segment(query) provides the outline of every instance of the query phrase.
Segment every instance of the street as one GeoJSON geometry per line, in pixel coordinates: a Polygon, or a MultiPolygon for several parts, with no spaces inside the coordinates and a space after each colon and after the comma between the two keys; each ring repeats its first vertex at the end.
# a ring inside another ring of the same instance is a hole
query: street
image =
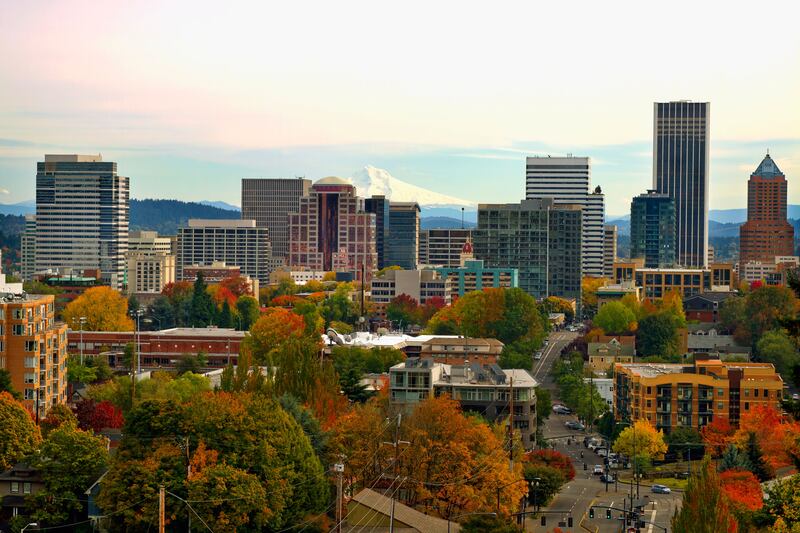
{"type": "MultiPolygon", "coordinates": [[[[525,519],[525,532],[546,533],[558,526],[565,532],[592,531],[596,533],[616,533],[623,531],[620,511],[612,511],[612,519],[606,519],[606,508],[595,508],[595,519],[589,519],[588,512],[591,505],[623,509],[629,500],[631,486],[625,483],[607,484],[600,482],[600,476],[592,475],[593,465],[603,465],[603,459],[591,450],[583,446],[585,432],[569,430],[565,427],[566,420],[576,420],[575,415],[560,415],[551,412],[550,417],[545,422],[543,430],[544,437],[552,444],[554,449],[569,456],[576,471],[575,479],[565,484],[548,505],[541,507],[542,515],[525,519]],[[569,516],[573,518],[573,528],[568,528],[566,524],[569,516]],[[546,516],[546,526],[541,525],[540,516],[546,516]]],[[[648,524],[641,531],[645,533],[659,532],[669,527],[669,521],[682,500],[682,493],[676,492],[667,495],[651,493],[649,485],[641,485],[639,497],[650,502],[644,507],[643,520],[656,523],[656,527],[648,524]]],[[[550,372],[562,349],[580,334],[566,331],[559,331],[551,334],[541,359],[534,362],[532,373],[541,386],[549,390],[554,404],[558,402],[558,392],[550,372]]],[[[533,505],[526,510],[533,511],[533,505]]]]}

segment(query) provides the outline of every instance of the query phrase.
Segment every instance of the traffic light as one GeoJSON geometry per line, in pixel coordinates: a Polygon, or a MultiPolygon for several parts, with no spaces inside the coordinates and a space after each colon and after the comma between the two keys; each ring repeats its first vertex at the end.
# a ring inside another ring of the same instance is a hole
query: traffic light
{"type": "Polygon", "coordinates": [[[546,526],[546,516],[542,515],[540,520],[541,526],[546,526]]]}
{"type": "Polygon", "coordinates": [[[589,517],[590,519],[594,519],[594,513],[595,515],[594,509],[595,508],[591,507],[589,509],[589,517]]]}
{"type": "Polygon", "coordinates": [[[585,463],[583,463],[583,470],[587,470],[587,464],[585,463]]]}
{"type": "Polygon", "coordinates": [[[609,519],[609,521],[612,517],[612,513],[611,509],[607,509],[606,512],[606,519],[609,519]]]}
{"type": "Polygon", "coordinates": [[[573,518],[572,516],[568,516],[567,519],[567,526],[570,528],[574,527],[573,526],[573,518]]]}

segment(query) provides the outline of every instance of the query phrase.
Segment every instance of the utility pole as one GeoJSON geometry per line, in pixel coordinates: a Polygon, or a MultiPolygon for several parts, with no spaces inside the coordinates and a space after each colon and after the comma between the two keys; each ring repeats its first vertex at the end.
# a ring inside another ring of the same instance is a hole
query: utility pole
{"type": "Polygon", "coordinates": [[[165,533],[165,487],[163,484],[159,486],[159,533],[165,533]]]}
{"type": "Polygon", "coordinates": [[[334,464],[334,470],[337,474],[337,486],[336,509],[336,529],[337,533],[341,533],[341,527],[343,519],[343,510],[342,506],[343,500],[343,478],[344,466],[343,462],[346,456],[340,454],[339,458],[341,462],[334,464]]]}
{"type": "MultiPolygon", "coordinates": [[[[394,447],[394,456],[393,463],[394,481],[392,485],[398,481],[399,477],[399,447],[401,444],[406,445],[410,445],[410,442],[406,441],[400,441],[399,436],[402,416],[402,412],[398,413],[395,431],[395,437],[394,442],[383,442],[384,445],[390,445],[394,447]]],[[[390,493],[391,503],[389,533],[394,533],[395,497],[390,493]]]]}
{"type": "Polygon", "coordinates": [[[514,430],[513,426],[514,420],[514,402],[513,395],[514,397],[513,382],[513,375],[510,379],[509,386],[510,409],[509,428],[509,471],[513,473],[513,447],[514,430]]]}

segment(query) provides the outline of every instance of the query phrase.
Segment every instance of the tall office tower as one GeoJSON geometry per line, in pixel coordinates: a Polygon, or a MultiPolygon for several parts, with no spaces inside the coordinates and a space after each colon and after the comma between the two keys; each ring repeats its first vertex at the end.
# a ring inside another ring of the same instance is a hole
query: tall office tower
{"type": "Polygon", "coordinates": [[[631,204],[631,259],[643,258],[645,268],[670,268],[675,266],[676,258],[676,212],[674,199],[667,195],[650,190],[648,192],[633,198],[631,204]]]}
{"type": "Polygon", "coordinates": [[[389,238],[385,248],[387,266],[397,265],[406,270],[416,270],[419,260],[420,206],[415,202],[391,202],[389,213],[389,238]]]}
{"type": "Polygon", "coordinates": [[[610,279],[613,274],[613,265],[617,260],[617,231],[618,229],[616,225],[604,225],[604,244],[603,248],[604,252],[603,271],[603,276],[610,279]]]}
{"type": "Polygon", "coordinates": [[[472,229],[431,229],[420,232],[420,265],[440,266],[456,268],[461,266],[461,255],[465,244],[472,239],[472,229]]]}
{"type": "Polygon", "coordinates": [[[29,214],[25,216],[25,226],[21,238],[21,274],[24,281],[31,281],[35,272],[36,266],[35,262],[36,240],[36,219],[35,215],[29,214]]]}
{"type": "Polygon", "coordinates": [[[129,216],[129,178],[117,175],[117,162],[103,162],[100,155],[45,155],[45,162],[37,162],[36,193],[36,271],[74,269],[100,269],[103,282],[119,290],[125,285],[125,255],[127,251],[129,216]]]}
{"type": "Polygon", "coordinates": [[[389,210],[390,206],[390,201],[385,196],[379,195],[375,195],[370,198],[366,198],[364,201],[366,212],[375,214],[376,232],[376,249],[379,269],[389,266],[386,262],[386,248],[389,242],[390,218],[389,210]]]}
{"type": "Polygon", "coordinates": [[[675,200],[676,222],[676,262],[685,267],[707,267],[709,184],[709,154],[710,106],[708,102],[698,103],[680,101],[654,104],[653,189],[660,193],[666,194],[675,200]]]}
{"type": "Polygon", "coordinates": [[[740,228],[740,262],[774,262],[776,256],[794,256],[794,228],[787,220],[787,180],[768,153],[748,180],[748,203],[747,220],[740,228]]]}
{"type": "Polygon", "coordinates": [[[552,198],[529,199],[517,204],[480,204],[478,210],[478,226],[473,232],[475,258],[483,261],[488,268],[516,268],[519,272],[519,286],[535,297],[557,296],[576,299],[579,305],[581,294],[581,255],[583,214],[581,205],[555,204],[552,198]]]}
{"type": "Polygon", "coordinates": [[[313,184],[309,195],[301,199],[299,212],[289,214],[289,246],[288,265],[305,267],[311,270],[350,272],[359,280],[363,269],[367,281],[377,266],[375,215],[364,210],[364,200],[356,195],[355,187],[343,179],[336,177],[326,177],[313,184]]]}
{"type": "Polygon", "coordinates": [[[311,180],[302,178],[243,178],[242,183],[242,219],[256,221],[257,226],[268,228],[273,256],[277,258],[285,258],[288,254],[288,214],[298,211],[301,198],[309,194],[311,180]]]}
{"type": "Polygon", "coordinates": [[[176,281],[176,259],[173,249],[174,240],[170,237],[160,237],[156,231],[138,231],[129,233],[129,248],[127,254],[127,270],[128,294],[159,294],[167,284],[176,281]]]}
{"type": "Polygon", "coordinates": [[[604,203],[601,191],[597,188],[594,194],[590,194],[591,163],[589,157],[526,157],[526,199],[553,197],[555,204],[567,204],[580,205],[583,209],[583,229],[581,257],[582,273],[588,276],[603,276],[603,241],[604,203]]]}
{"type": "Polygon", "coordinates": [[[216,262],[224,262],[229,266],[238,266],[242,275],[246,275],[259,280],[260,283],[269,283],[269,275],[272,267],[271,246],[268,229],[257,225],[255,220],[221,220],[189,219],[187,227],[179,228],[177,238],[176,279],[184,280],[184,268],[192,266],[208,266],[216,262]]]}

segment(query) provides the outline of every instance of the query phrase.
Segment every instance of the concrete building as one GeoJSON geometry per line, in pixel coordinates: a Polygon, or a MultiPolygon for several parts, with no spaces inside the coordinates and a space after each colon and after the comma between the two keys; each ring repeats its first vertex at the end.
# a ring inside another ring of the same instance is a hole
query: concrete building
{"type": "Polygon", "coordinates": [[[297,268],[281,267],[271,272],[270,277],[270,284],[274,285],[279,283],[284,279],[288,279],[297,285],[304,285],[310,281],[316,281],[323,282],[326,272],[322,271],[307,270],[302,268],[297,268]]]}
{"type": "Polygon", "coordinates": [[[312,180],[301,178],[243,178],[241,187],[242,220],[255,220],[257,227],[267,228],[272,248],[272,255],[277,258],[285,258],[288,254],[289,243],[288,226],[288,214],[298,212],[301,198],[309,195],[312,180]]]}
{"type": "Polygon", "coordinates": [[[776,256],[795,256],[794,237],[794,229],[787,219],[787,182],[785,176],[768,153],[748,179],[748,199],[747,220],[740,228],[740,250],[739,255],[741,263],[756,262],[771,263],[776,256]]]}
{"type": "Polygon", "coordinates": [[[676,266],[676,235],[675,200],[667,195],[650,190],[646,193],[635,197],[631,200],[631,247],[630,258],[635,259],[643,258],[645,268],[667,268],[676,266]]]}
{"type": "Polygon", "coordinates": [[[222,368],[230,362],[236,366],[241,342],[248,332],[225,328],[208,327],[206,328],[170,328],[157,331],[142,331],[137,334],[133,331],[125,332],[106,332],[70,330],[65,334],[70,353],[78,353],[83,349],[84,355],[94,356],[109,351],[109,364],[113,367],[122,365],[119,357],[128,343],[139,343],[142,369],[174,368],[179,361],[188,355],[196,355],[202,351],[208,355],[208,368],[222,368]]]}
{"type": "Polygon", "coordinates": [[[668,364],[640,363],[615,365],[614,412],[616,420],[633,420],[646,419],[657,428],[667,433],[678,427],[702,428],[716,418],[725,419],[734,427],[738,427],[741,416],[759,405],[767,405],[779,410],[783,392],[783,380],[771,363],[725,362],[715,358],[704,359],[697,355],[694,364],[668,364]]]}
{"type": "Polygon", "coordinates": [[[633,282],[637,286],[642,288],[644,301],[661,298],[670,290],[678,290],[684,299],[697,294],[712,291],[722,291],[729,292],[734,290],[735,281],[733,265],[725,263],[715,264],[705,268],[644,268],[641,261],[615,263],[614,268],[614,275],[613,279],[615,283],[633,282]]]}
{"type": "Polygon", "coordinates": [[[674,199],[676,218],[676,261],[680,266],[692,268],[703,268],[707,266],[709,190],[709,158],[710,104],[685,101],[654,103],[653,189],[674,199]]]}
{"type": "Polygon", "coordinates": [[[513,268],[518,270],[518,282],[520,287],[536,298],[552,296],[581,300],[582,208],[578,205],[556,205],[551,197],[532,200],[524,200],[517,204],[480,204],[478,212],[478,227],[473,231],[475,257],[483,261],[488,268],[513,268]]]}
{"type": "Polygon", "coordinates": [[[601,277],[603,273],[604,241],[604,197],[599,187],[590,193],[591,169],[590,157],[574,157],[570,155],[566,157],[526,157],[526,199],[552,198],[556,204],[568,204],[581,206],[583,219],[582,226],[581,252],[582,270],[583,275],[601,277]]]}
{"type": "Polygon", "coordinates": [[[269,274],[273,266],[269,230],[265,227],[258,227],[255,220],[219,220],[189,219],[187,227],[179,228],[177,242],[176,276],[179,281],[185,279],[184,269],[193,265],[208,266],[216,262],[221,262],[240,267],[241,273],[264,283],[269,283],[269,274]]]}
{"type": "Polygon", "coordinates": [[[184,267],[183,274],[183,280],[194,283],[201,274],[205,283],[209,285],[217,284],[228,278],[235,277],[242,277],[248,287],[250,294],[257,296],[259,293],[260,284],[258,280],[242,274],[240,266],[230,266],[223,262],[214,262],[210,265],[192,265],[184,267]]]}
{"type": "Polygon", "coordinates": [[[596,292],[597,296],[597,306],[598,310],[604,305],[613,301],[618,301],[628,295],[632,295],[637,301],[641,301],[643,292],[641,287],[637,286],[631,281],[625,281],[619,284],[609,284],[598,288],[596,292]]]}
{"type": "Polygon", "coordinates": [[[617,243],[618,229],[616,225],[610,225],[606,224],[604,228],[603,263],[603,277],[610,278],[613,274],[613,265],[617,260],[617,243]]]}
{"type": "Polygon", "coordinates": [[[376,229],[375,233],[376,237],[376,251],[378,259],[378,269],[382,269],[390,265],[386,263],[387,247],[390,241],[390,203],[389,199],[382,195],[375,195],[370,198],[365,198],[364,203],[366,212],[375,214],[375,219],[376,229]]]}
{"type": "Polygon", "coordinates": [[[458,365],[468,363],[472,364],[489,365],[496,364],[505,345],[500,341],[492,338],[480,338],[444,336],[436,336],[422,342],[421,350],[419,354],[419,359],[429,359],[437,363],[458,365]]]}
{"type": "Polygon", "coordinates": [[[518,277],[518,270],[514,268],[485,268],[483,260],[467,260],[463,266],[455,268],[435,268],[442,278],[449,278],[453,294],[460,297],[469,292],[489,288],[510,288],[519,286],[518,277]]]}
{"type": "Polygon", "coordinates": [[[175,245],[175,239],[170,237],[160,237],[156,231],[138,231],[129,233],[129,245],[127,255],[127,288],[129,294],[159,294],[167,284],[176,281],[176,258],[173,252],[175,245]]]}
{"type": "Polygon", "coordinates": [[[356,195],[356,187],[339,177],[326,177],[314,183],[308,196],[301,198],[299,210],[289,215],[289,236],[290,246],[287,264],[292,268],[301,266],[311,270],[332,271],[350,273],[357,279],[362,279],[362,270],[367,281],[377,266],[375,215],[365,211],[364,200],[356,195]]]}
{"type": "Polygon", "coordinates": [[[756,282],[761,282],[767,285],[787,286],[788,280],[788,272],[800,268],[800,257],[796,256],[775,256],[772,261],[763,262],[759,261],[750,261],[738,264],[738,269],[739,279],[743,282],[750,284],[756,282]]]}
{"type": "Polygon", "coordinates": [[[55,304],[53,295],[28,295],[21,292],[17,294],[5,292],[0,296],[0,367],[9,371],[13,388],[23,394],[23,404],[40,419],[45,417],[49,409],[56,405],[67,401],[67,381],[66,377],[67,357],[67,328],[65,324],[55,322],[55,304]]]}
{"type": "Polygon", "coordinates": [[[24,230],[21,236],[21,276],[24,281],[31,281],[36,271],[36,216],[28,213],[25,217],[25,225],[24,230]]]}
{"type": "Polygon", "coordinates": [[[440,299],[446,304],[450,304],[452,300],[452,286],[450,280],[446,277],[441,277],[435,270],[388,270],[380,277],[373,277],[370,282],[370,299],[376,315],[384,319],[386,307],[395,297],[405,294],[412,298],[421,305],[427,304],[433,299],[440,299]]]}
{"type": "Polygon", "coordinates": [[[420,206],[415,202],[390,202],[389,213],[389,239],[385,244],[386,266],[398,266],[409,270],[418,268],[419,260],[420,206]]]}
{"type": "Polygon", "coordinates": [[[99,269],[102,274],[102,282],[118,290],[124,289],[126,264],[125,256],[128,246],[129,200],[129,178],[118,175],[116,162],[103,162],[100,155],[48,155],[43,162],[37,162],[36,191],[36,219],[35,272],[71,269],[99,269]]]}
{"type": "Polygon", "coordinates": [[[472,241],[472,229],[428,229],[420,232],[420,265],[436,267],[461,267],[461,255],[465,244],[472,241]]]}
{"type": "Polygon", "coordinates": [[[436,363],[431,360],[411,358],[390,368],[390,400],[392,404],[409,408],[429,397],[446,395],[458,401],[464,411],[477,413],[492,421],[502,420],[510,415],[510,393],[513,389],[514,406],[513,423],[515,430],[519,431],[526,449],[532,449],[535,443],[536,425],[536,398],[535,389],[539,385],[527,370],[504,370],[496,365],[482,366],[478,364],[462,365],[452,365],[436,363]]]}

